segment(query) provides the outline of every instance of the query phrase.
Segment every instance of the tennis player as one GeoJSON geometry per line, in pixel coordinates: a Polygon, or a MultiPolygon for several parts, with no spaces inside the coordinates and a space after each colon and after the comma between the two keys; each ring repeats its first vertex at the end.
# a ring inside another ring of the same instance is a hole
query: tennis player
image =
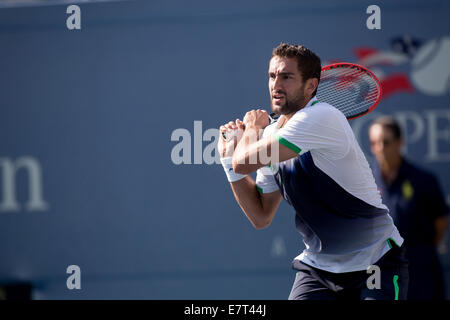
{"type": "Polygon", "coordinates": [[[220,127],[221,132],[234,133],[234,137],[228,141],[221,137],[218,145],[222,163],[236,200],[254,227],[260,229],[269,226],[283,197],[295,209],[295,224],[307,248],[294,259],[291,266],[298,271],[288,299],[313,300],[362,299],[393,300],[405,299],[408,285],[408,265],[404,255],[403,240],[380,197],[370,167],[357,142],[346,118],[340,111],[328,104],[318,101],[315,96],[321,74],[321,60],[315,53],[301,45],[280,44],[273,52],[269,67],[269,90],[273,112],[281,116],[277,122],[269,125],[269,116],[265,110],[252,110],[246,113],[242,121],[237,119],[220,127]],[[256,182],[248,175],[256,171],[256,182]]]}

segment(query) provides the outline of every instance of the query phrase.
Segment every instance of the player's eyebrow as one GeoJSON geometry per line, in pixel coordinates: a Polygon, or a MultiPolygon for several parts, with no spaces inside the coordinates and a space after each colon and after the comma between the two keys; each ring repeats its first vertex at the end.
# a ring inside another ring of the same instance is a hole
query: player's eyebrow
{"type": "MultiPolygon", "coordinates": [[[[294,73],[292,72],[279,72],[278,75],[285,76],[294,75],[294,73]]],[[[269,72],[269,75],[273,75],[277,73],[275,72],[269,72]]]]}

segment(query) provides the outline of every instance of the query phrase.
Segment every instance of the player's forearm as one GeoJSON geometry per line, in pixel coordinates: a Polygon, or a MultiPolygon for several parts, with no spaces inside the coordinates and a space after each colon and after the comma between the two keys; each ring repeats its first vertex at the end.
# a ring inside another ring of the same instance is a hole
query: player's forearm
{"type": "Polygon", "coordinates": [[[246,128],[242,137],[236,147],[233,157],[233,168],[236,173],[243,174],[248,174],[254,172],[262,166],[260,157],[259,156],[261,152],[260,151],[261,146],[260,139],[262,132],[262,130],[256,127],[250,127],[246,128]]]}
{"type": "Polygon", "coordinates": [[[256,229],[262,229],[266,227],[270,224],[271,220],[271,216],[270,212],[265,212],[268,210],[264,210],[263,203],[260,195],[256,188],[256,184],[252,178],[247,175],[245,178],[235,182],[230,183],[236,200],[239,205],[249,220],[256,229]]]}

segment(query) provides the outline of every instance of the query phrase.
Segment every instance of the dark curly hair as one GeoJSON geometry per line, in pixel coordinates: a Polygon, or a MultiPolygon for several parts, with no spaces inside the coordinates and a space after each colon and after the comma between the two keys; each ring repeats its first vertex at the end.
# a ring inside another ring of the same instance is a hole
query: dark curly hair
{"type": "MultiPolygon", "coordinates": [[[[319,57],[313,52],[307,48],[301,45],[297,45],[282,43],[274,49],[273,48],[272,57],[277,56],[282,57],[293,58],[297,58],[298,68],[304,81],[305,81],[311,78],[317,78],[320,83],[321,65],[321,61],[319,57]]],[[[313,94],[315,96],[317,92],[317,87],[313,94]]]]}

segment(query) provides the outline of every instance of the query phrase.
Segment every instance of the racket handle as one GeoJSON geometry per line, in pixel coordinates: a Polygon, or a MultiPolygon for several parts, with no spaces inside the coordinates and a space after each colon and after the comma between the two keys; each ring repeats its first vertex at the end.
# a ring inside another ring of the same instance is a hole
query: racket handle
{"type": "Polygon", "coordinates": [[[225,131],[221,133],[224,140],[228,142],[230,140],[235,136],[237,135],[237,130],[234,130],[230,132],[226,131],[225,131]]]}
{"type": "Polygon", "coordinates": [[[278,117],[275,113],[271,113],[269,116],[269,119],[270,123],[268,124],[271,124],[277,121],[279,116],[278,117]]]}

